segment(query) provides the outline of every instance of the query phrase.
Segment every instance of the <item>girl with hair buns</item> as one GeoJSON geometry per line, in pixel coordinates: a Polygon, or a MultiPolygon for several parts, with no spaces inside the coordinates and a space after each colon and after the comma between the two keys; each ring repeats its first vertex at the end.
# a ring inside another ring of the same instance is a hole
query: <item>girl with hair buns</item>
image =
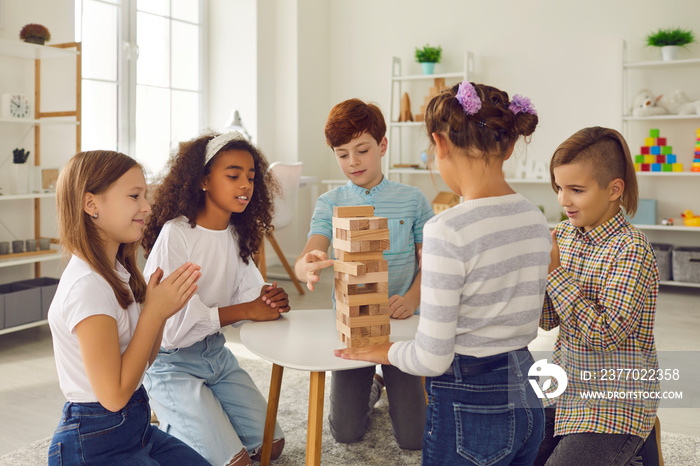
{"type": "MultiPolygon", "coordinates": [[[[272,195],[277,186],[268,171],[268,164],[261,152],[236,131],[219,135],[207,134],[180,144],[178,153],[171,159],[169,172],[156,191],[152,215],[148,222],[142,243],[148,257],[144,272],[146,277],[159,268],[168,271],[181,261],[195,261],[204,265],[199,289],[190,302],[165,325],[159,356],[147,373],[145,383],[161,428],[192,446],[214,465],[247,465],[260,454],[266,415],[267,403],[252,379],[225,344],[226,340],[221,328],[245,320],[273,320],[289,310],[288,295],[281,287],[266,284],[253,262],[253,253],[259,248],[265,233],[271,229],[272,195]]],[[[272,459],[281,455],[285,437],[277,424],[272,449],[272,459]]]]}
{"type": "Polygon", "coordinates": [[[142,168],[129,156],[111,151],[92,151],[76,154],[62,170],[58,180],[57,197],[58,222],[61,244],[72,256],[62,275],[48,313],[60,388],[68,400],[49,448],[48,465],[89,464],[176,464],[207,465],[207,461],[183,442],[150,425],[150,410],[148,397],[141,383],[146,369],[156,358],[166,320],[183,306],[195,293],[200,275],[199,267],[189,262],[180,263],[166,279],[161,268],[154,271],[147,285],[136,265],[136,253],[146,217],[150,210],[146,197],[146,185],[142,168]]]}
{"type": "Polygon", "coordinates": [[[463,198],[463,202],[437,215],[425,224],[422,257],[421,315],[415,340],[360,348],[336,350],[337,356],[394,365],[411,374],[426,376],[428,408],[423,444],[422,465],[452,464],[529,465],[534,461],[543,435],[544,419],[542,404],[528,382],[528,371],[534,361],[526,346],[536,337],[544,296],[551,246],[551,240],[546,220],[540,210],[508,185],[502,171],[503,162],[510,157],[519,137],[532,135],[539,119],[528,98],[516,95],[510,100],[507,93],[493,87],[465,81],[433,98],[426,109],[425,120],[441,177],[452,191],[463,198]]]}

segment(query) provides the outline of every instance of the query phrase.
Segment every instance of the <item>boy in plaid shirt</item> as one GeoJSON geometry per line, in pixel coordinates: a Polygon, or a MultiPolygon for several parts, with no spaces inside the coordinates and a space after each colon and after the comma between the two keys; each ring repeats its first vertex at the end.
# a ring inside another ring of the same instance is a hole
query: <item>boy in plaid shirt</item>
{"type": "Polygon", "coordinates": [[[545,299],[539,327],[548,330],[560,326],[552,360],[567,372],[568,386],[561,396],[549,400],[551,404],[546,410],[545,436],[535,465],[626,465],[637,455],[654,424],[659,399],[643,396],[659,390],[659,382],[653,377],[642,377],[643,370],[650,372],[658,368],[653,329],[659,277],[654,252],[645,236],[626,221],[624,213],[633,215],[637,207],[638,193],[636,177],[628,146],[621,134],[612,129],[593,127],[580,130],[559,146],[553,155],[550,166],[552,185],[569,220],[559,223],[552,233],[553,243],[545,299]],[[609,399],[587,399],[580,395],[585,391],[604,392],[609,399]]]}

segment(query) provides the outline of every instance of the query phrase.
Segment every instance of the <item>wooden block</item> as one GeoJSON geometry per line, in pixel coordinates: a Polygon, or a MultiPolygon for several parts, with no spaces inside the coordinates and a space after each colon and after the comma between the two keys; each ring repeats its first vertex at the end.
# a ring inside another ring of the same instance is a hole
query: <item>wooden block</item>
{"type": "Polygon", "coordinates": [[[335,289],[336,304],[341,303],[345,304],[349,307],[384,303],[388,301],[388,293],[384,292],[379,292],[363,291],[362,287],[358,290],[358,294],[352,295],[345,294],[340,289],[335,289]]]}
{"type": "Polygon", "coordinates": [[[442,88],[446,87],[445,78],[434,78],[434,86],[439,89],[442,88]]]}
{"type": "MultiPolygon", "coordinates": [[[[382,282],[378,283],[369,283],[365,284],[364,288],[365,288],[372,291],[373,292],[387,292],[388,294],[388,282],[382,282]]],[[[351,285],[345,284],[347,286],[353,286],[355,285],[351,285]]],[[[340,282],[343,283],[345,282],[340,282]]],[[[350,294],[352,293],[347,293],[350,294]]]]}
{"type": "Polygon", "coordinates": [[[347,295],[359,294],[359,285],[355,284],[349,284],[343,281],[336,279],[335,282],[335,288],[339,290],[343,293],[347,295]]]}
{"type": "Polygon", "coordinates": [[[342,313],[351,317],[360,316],[360,306],[349,306],[343,302],[336,300],[336,313],[342,313]]]}
{"type": "Polygon", "coordinates": [[[384,217],[373,217],[368,219],[369,227],[370,230],[387,229],[388,227],[388,219],[384,217]]]}
{"type": "Polygon", "coordinates": [[[335,260],[333,265],[334,271],[340,272],[354,276],[357,276],[365,274],[367,270],[367,266],[361,262],[348,262],[335,260]]]}
{"type": "Polygon", "coordinates": [[[343,229],[339,228],[335,228],[334,231],[334,240],[338,239],[341,240],[348,240],[348,230],[343,229]]]}
{"type": "Polygon", "coordinates": [[[389,316],[383,315],[359,315],[361,316],[351,317],[346,321],[347,323],[346,325],[351,328],[364,327],[378,326],[389,325],[390,320],[389,316]]]}
{"type": "Polygon", "coordinates": [[[379,272],[366,273],[361,276],[354,276],[347,274],[341,274],[344,276],[340,277],[337,275],[342,272],[336,272],[336,278],[345,282],[349,284],[361,284],[383,282],[388,282],[388,272],[387,270],[379,272]]]}
{"type": "Polygon", "coordinates": [[[390,232],[389,229],[370,229],[366,230],[361,230],[353,231],[339,230],[346,232],[347,236],[346,238],[341,238],[352,242],[357,241],[365,241],[372,240],[370,241],[381,240],[389,240],[389,236],[390,232]]]}
{"type": "Polygon", "coordinates": [[[344,323],[342,324],[347,325],[349,316],[341,311],[341,310],[336,309],[336,321],[339,322],[344,323]]]}
{"type": "Polygon", "coordinates": [[[345,218],[341,218],[333,217],[332,222],[333,228],[341,228],[345,230],[364,230],[369,229],[370,220],[376,217],[345,218]]]}
{"type": "MultiPolygon", "coordinates": [[[[336,322],[336,328],[339,333],[339,338],[341,334],[342,335],[347,338],[369,337],[372,336],[370,332],[371,327],[367,327],[351,328],[339,322],[336,322]]],[[[345,341],[342,338],[341,341],[345,341]]]]}
{"type": "Polygon", "coordinates": [[[370,337],[376,337],[381,336],[390,335],[390,326],[391,325],[388,324],[384,325],[379,325],[370,327],[370,337]]]}
{"type": "Polygon", "coordinates": [[[380,240],[378,248],[381,250],[389,250],[390,248],[390,240],[388,239],[382,239],[384,240],[380,240]]]}
{"type": "Polygon", "coordinates": [[[405,163],[396,163],[398,164],[393,164],[393,167],[396,168],[419,168],[420,166],[420,164],[405,163]]]}
{"type": "Polygon", "coordinates": [[[419,121],[424,121],[424,113],[416,113],[414,116],[414,121],[418,122],[419,121]]]}
{"type": "Polygon", "coordinates": [[[378,315],[389,316],[390,314],[390,310],[388,302],[383,304],[377,305],[371,305],[369,308],[369,314],[372,315],[378,315]]]}
{"type": "Polygon", "coordinates": [[[334,252],[334,256],[336,260],[352,262],[354,261],[359,262],[363,262],[369,260],[383,260],[383,252],[379,251],[361,252],[353,253],[335,249],[334,252]]]}
{"type": "Polygon", "coordinates": [[[374,217],[374,206],[335,206],[333,213],[333,217],[343,218],[356,217],[374,217]]]}
{"type": "Polygon", "coordinates": [[[333,243],[333,247],[336,249],[348,252],[361,252],[361,242],[352,242],[345,240],[334,239],[333,243]]]}
{"type": "Polygon", "coordinates": [[[373,345],[387,343],[389,342],[389,334],[384,336],[374,337],[360,337],[354,338],[350,337],[346,337],[345,341],[347,348],[352,348],[368,346],[373,345]]]}

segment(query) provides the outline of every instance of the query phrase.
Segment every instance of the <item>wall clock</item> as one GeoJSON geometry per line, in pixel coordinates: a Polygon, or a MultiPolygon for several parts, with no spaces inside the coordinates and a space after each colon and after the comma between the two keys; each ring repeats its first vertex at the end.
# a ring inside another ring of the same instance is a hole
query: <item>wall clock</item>
{"type": "Polygon", "coordinates": [[[2,116],[5,118],[30,118],[29,100],[24,95],[20,94],[6,93],[2,95],[2,116]]]}

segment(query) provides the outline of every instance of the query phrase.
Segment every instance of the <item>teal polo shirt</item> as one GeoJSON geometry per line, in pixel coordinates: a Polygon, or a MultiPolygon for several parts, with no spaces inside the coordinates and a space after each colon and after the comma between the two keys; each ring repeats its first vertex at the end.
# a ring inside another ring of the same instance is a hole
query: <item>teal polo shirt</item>
{"type": "Polygon", "coordinates": [[[309,237],[313,235],[322,235],[328,238],[332,245],[333,236],[332,229],[333,207],[338,206],[374,205],[374,216],[387,218],[390,232],[390,249],[384,252],[384,259],[388,261],[389,281],[389,296],[405,294],[411,286],[418,271],[418,265],[414,244],[423,242],[423,226],[434,214],[428,199],[418,188],[391,181],[384,177],[378,185],[369,190],[359,187],[350,181],[345,185],[334,189],[321,195],[317,200],[310,226],[309,237]]]}

